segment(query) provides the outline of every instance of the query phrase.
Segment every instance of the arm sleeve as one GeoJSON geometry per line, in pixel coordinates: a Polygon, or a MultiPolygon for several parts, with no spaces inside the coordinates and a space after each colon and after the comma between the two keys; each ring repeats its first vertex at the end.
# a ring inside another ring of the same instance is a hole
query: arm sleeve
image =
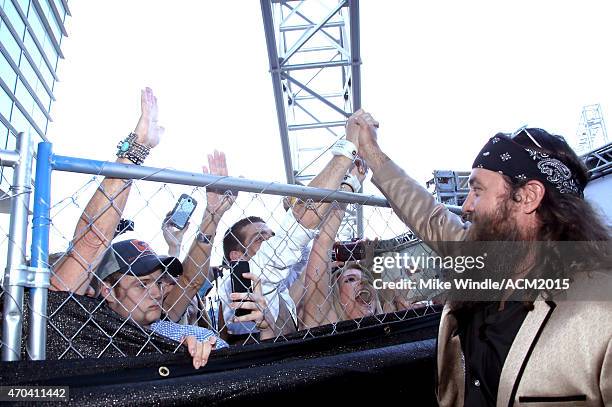
{"type": "Polygon", "coordinates": [[[388,200],[396,215],[420,238],[440,254],[444,253],[444,246],[435,242],[456,241],[465,240],[469,226],[469,222],[464,223],[461,218],[447,209],[444,204],[438,203],[429,191],[420,185],[393,162],[389,160],[381,169],[374,174],[372,180],[388,200]]]}
{"type": "Polygon", "coordinates": [[[259,277],[262,283],[267,284],[278,284],[290,277],[290,267],[299,262],[302,257],[302,250],[314,236],[315,231],[303,227],[295,218],[291,210],[288,210],[281,224],[281,228],[276,235],[263,242],[258,252],[253,256],[249,262],[250,271],[259,277]]]}

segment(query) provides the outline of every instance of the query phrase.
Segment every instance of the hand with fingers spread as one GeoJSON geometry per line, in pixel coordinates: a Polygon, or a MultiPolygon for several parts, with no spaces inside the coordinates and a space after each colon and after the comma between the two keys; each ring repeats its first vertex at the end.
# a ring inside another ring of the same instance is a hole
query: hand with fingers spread
{"type": "Polygon", "coordinates": [[[136,141],[148,147],[152,148],[158,145],[162,134],[163,134],[165,129],[158,124],[158,110],[157,99],[150,87],[141,90],[141,115],[134,132],[138,137],[136,141]]]}
{"type": "MultiPolygon", "coordinates": [[[[219,216],[229,210],[236,200],[237,196],[237,193],[232,193],[220,190],[211,185],[212,186],[207,187],[207,212],[219,216]]],[[[202,167],[204,175],[205,174],[224,176],[228,176],[228,172],[225,154],[216,150],[213,153],[208,155],[208,161],[209,165],[202,167]]]]}
{"type": "Polygon", "coordinates": [[[249,314],[234,318],[234,322],[245,322],[250,321],[255,322],[256,327],[261,330],[261,339],[267,339],[274,336],[272,329],[274,322],[272,317],[269,312],[266,300],[262,293],[261,284],[257,276],[252,273],[244,273],[243,277],[247,278],[252,281],[252,286],[253,292],[241,293],[231,293],[229,298],[233,301],[229,307],[235,310],[240,309],[250,310],[249,314]]]}
{"type": "Polygon", "coordinates": [[[201,367],[206,365],[211,352],[215,345],[217,340],[217,336],[211,336],[206,340],[202,341],[198,341],[196,336],[191,335],[183,338],[182,342],[188,349],[189,353],[192,357],[193,361],[193,365],[195,369],[199,369],[201,367]]]}
{"type": "Polygon", "coordinates": [[[180,253],[180,249],[182,242],[184,236],[189,227],[189,222],[187,222],[184,228],[180,230],[173,226],[169,221],[172,212],[168,212],[165,217],[162,223],[162,228],[163,236],[165,240],[169,247],[168,254],[173,257],[178,257],[180,253]]]}

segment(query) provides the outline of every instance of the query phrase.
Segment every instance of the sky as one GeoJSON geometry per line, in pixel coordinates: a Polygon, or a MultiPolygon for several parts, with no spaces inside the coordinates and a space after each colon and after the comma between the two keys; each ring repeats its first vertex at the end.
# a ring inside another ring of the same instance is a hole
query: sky
{"type": "MultiPolygon", "coordinates": [[[[435,169],[469,170],[473,157],[490,136],[500,131],[509,132],[525,124],[565,136],[573,143],[583,105],[600,103],[608,124],[612,107],[612,63],[609,56],[609,40],[612,36],[611,5],[605,1],[458,1],[444,0],[422,2],[362,0],[360,4],[362,105],[380,121],[379,141],[383,149],[414,178],[425,183],[435,169]]],[[[230,173],[260,180],[284,182],[285,175],[259,0],[243,0],[235,2],[138,0],[70,1],[72,17],[67,20],[68,36],[61,45],[66,58],[59,63],[52,118],[47,132],[57,154],[113,161],[116,143],[134,129],[139,113],[139,89],[150,85],[159,97],[160,119],[167,132],[147,161],[147,165],[199,172],[207,154],[216,148],[227,153],[230,173]]],[[[185,189],[161,189],[159,185],[143,187],[128,206],[128,212],[139,214],[144,225],[157,222],[185,189]]],[[[68,238],[92,188],[80,192],[78,200],[55,208],[57,234],[68,238]]],[[[53,178],[53,197],[56,202],[71,196],[91,177],[57,174],[53,178]]],[[[364,191],[379,194],[369,182],[364,191]]]]}

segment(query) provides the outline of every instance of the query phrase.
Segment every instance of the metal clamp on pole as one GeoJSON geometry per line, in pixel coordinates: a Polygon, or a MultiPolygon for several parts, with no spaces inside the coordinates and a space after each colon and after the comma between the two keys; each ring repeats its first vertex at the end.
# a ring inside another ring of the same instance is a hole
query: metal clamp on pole
{"type": "Polygon", "coordinates": [[[19,163],[15,165],[14,170],[13,182],[11,188],[12,193],[7,261],[4,279],[4,300],[2,361],[15,361],[20,359],[22,335],[23,313],[24,286],[18,284],[20,275],[26,263],[26,250],[29,206],[31,187],[32,164],[33,156],[31,141],[31,135],[27,133],[18,133],[17,138],[17,151],[20,157],[19,163]]]}
{"type": "Polygon", "coordinates": [[[50,285],[50,272],[49,268],[43,267],[31,267],[23,266],[17,270],[14,274],[14,279],[11,283],[22,287],[37,288],[48,288],[50,285]]]}

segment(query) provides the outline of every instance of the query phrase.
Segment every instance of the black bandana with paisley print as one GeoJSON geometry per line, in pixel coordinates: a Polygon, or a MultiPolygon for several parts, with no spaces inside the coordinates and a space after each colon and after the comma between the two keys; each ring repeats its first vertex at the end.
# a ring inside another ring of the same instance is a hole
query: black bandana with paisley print
{"type": "Polygon", "coordinates": [[[558,159],[537,149],[525,147],[515,142],[507,136],[498,134],[490,139],[480,152],[474,161],[472,168],[482,168],[508,176],[514,184],[525,180],[534,179],[553,186],[562,194],[571,194],[583,199],[583,189],[577,179],[568,166],[558,159]]]}

